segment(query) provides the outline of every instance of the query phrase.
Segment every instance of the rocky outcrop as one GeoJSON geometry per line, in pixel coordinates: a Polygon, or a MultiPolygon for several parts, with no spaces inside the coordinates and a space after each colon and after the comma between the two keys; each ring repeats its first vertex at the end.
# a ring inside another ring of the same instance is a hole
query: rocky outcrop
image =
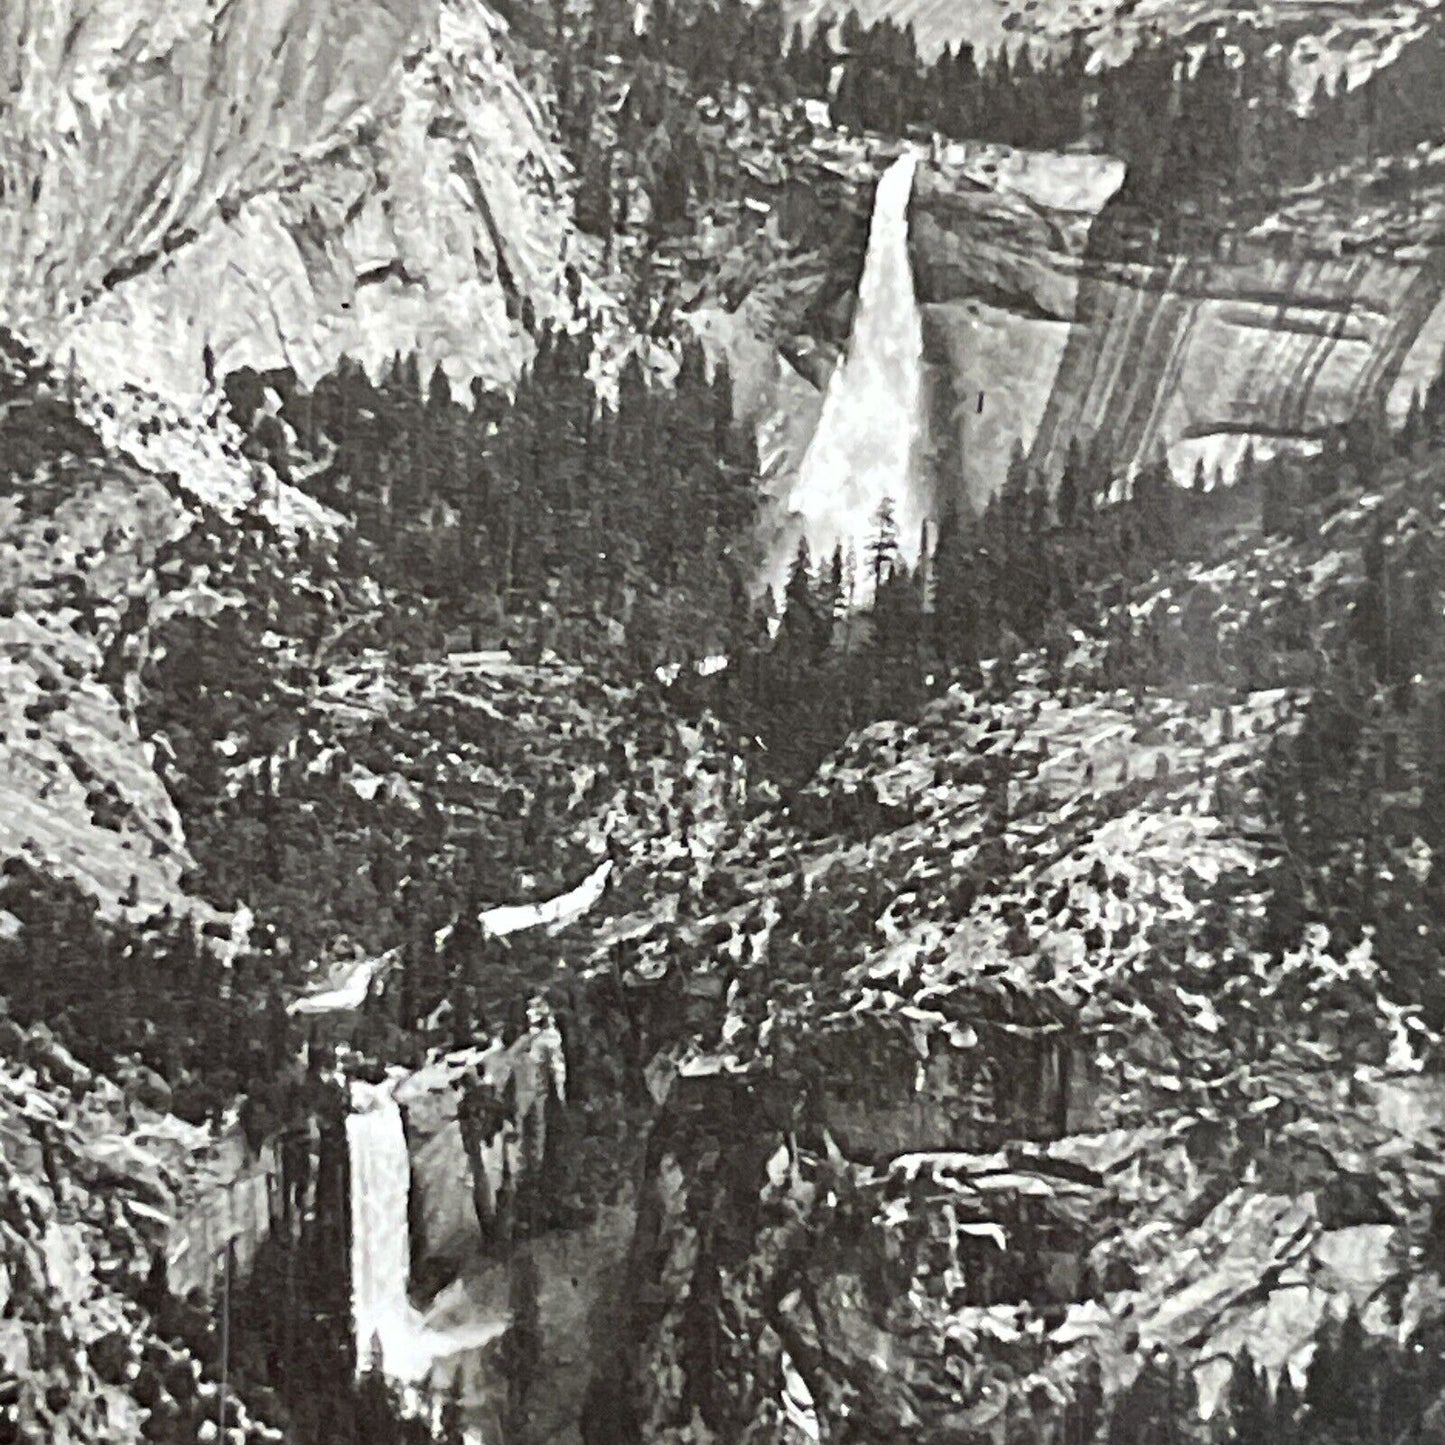
{"type": "Polygon", "coordinates": [[[181,1298],[198,1289],[204,1297],[213,1297],[230,1249],[231,1268],[240,1276],[247,1275],[281,1208],[283,1185],[279,1143],[269,1140],[254,1156],[237,1129],[196,1161],[198,1178],[190,1185],[193,1197],[179,1207],[167,1240],[167,1279],[171,1291],[181,1298]]]}
{"type": "Polygon", "coordinates": [[[522,58],[499,15],[477,0],[436,0],[423,6],[308,0],[230,6],[218,22],[204,3],[75,5],[64,0],[8,6],[0,25],[0,76],[11,102],[0,116],[0,252],[8,261],[0,285],[0,317],[31,334],[53,355],[73,353],[83,373],[104,389],[135,383],[189,404],[201,393],[208,372],[289,365],[312,378],[346,353],[378,366],[394,352],[418,352],[425,375],[441,359],[458,378],[509,380],[530,351],[524,309],[540,320],[572,314],[563,274],[569,261],[588,274],[587,248],[572,233],[565,170],[536,99],[517,74],[522,58]]]}
{"type": "Polygon", "coordinates": [[[413,1292],[429,1300],[482,1259],[505,1253],[514,1233],[517,1192],[531,1185],[545,1151],[549,1089],[557,1089],[563,1063],[556,1029],[539,1028],[514,1041],[454,1052],[402,1080],[395,1094],[402,1107],[412,1171],[410,1217],[413,1292]]]}
{"type": "Polygon", "coordinates": [[[1328,227],[1282,228],[1214,239],[1182,237],[1167,244],[1116,195],[1123,168],[1103,157],[1035,155],[961,149],[918,175],[911,226],[915,281],[923,311],[928,380],[929,468],[936,501],[959,492],[980,504],[1000,486],[1015,442],[1049,475],[1057,478],[1071,439],[1104,438],[1122,470],[1168,448],[1178,473],[1191,470],[1197,457],[1229,467],[1252,435],[1271,445],[1307,443],[1365,409],[1383,405],[1397,419],[1436,373],[1445,343],[1445,252],[1432,245],[1343,247],[1328,227]]]}
{"type": "MultiPolygon", "coordinates": [[[[1282,946],[1265,946],[1271,834],[1262,783],[1298,728],[1303,696],[1268,673],[1230,690],[1100,692],[1108,644],[1083,634],[1055,677],[1036,654],[1019,660],[1020,688],[987,701],[956,690],[910,723],[869,727],[821,767],[788,819],[760,817],[752,835],[716,857],[736,882],[716,912],[658,932],[657,955],[686,969],[689,999],[716,979],[714,1011],[688,1020],[673,1070],[648,1066],[656,1097],[619,1313],[601,1348],[587,1413],[591,1441],[1086,1440],[1163,1366],[1182,1386],[1191,1413],[1218,1411],[1236,1357],[1246,1348],[1274,1387],[1286,1371],[1301,1388],[1324,1324],[1354,1312],[1371,1337],[1427,1343],[1443,1316],[1433,1203],[1439,1196],[1440,1084],[1420,1052],[1438,1037],[1386,992],[1383,949],[1314,924],[1282,946]],[[853,799],[867,788],[879,799],[863,842],[853,799]]],[[[1286,587],[1301,589],[1321,636],[1356,596],[1350,571],[1373,516],[1404,504],[1388,492],[1344,502],[1327,534],[1270,546],[1251,531],[1119,599],[1117,625],[1169,629],[1196,604],[1209,610],[1199,628],[1244,659],[1286,587]]],[[[1283,648],[1260,648],[1285,675],[1283,648]]]]}
{"type": "MultiPolygon", "coordinates": [[[[531,1273],[540,1347],[529,1407],[532,1427],[542,1439],[577,1441],[585,1391],[598,1363],[597,1341],[612,1336],[623,1271],[636,1218],[629,1187],[609,1199],[589,1199],[574,1214],[569,1201],[545,1195],[558,1184],[546,1152],[567,1146],[548,1136],[548,1075],[562,1066],[557,1031],[543,1027],[509,1044],[458,1052],[401,1082],[397,1096],[403,1105],[412,1170],[410,1206],[411,1294],[436,1338],[457,1340],[477,1331],[478,1322],[512,1320],[519,1267],[531,1273]]],[[[458,1390],[469,1420],[489,1432],[497,1431],[507,1388],[501,1363],[507,1346],[495,1344],[449,1352],[432,1369],[433,1384],[458,1390]]]]}
{"type": "MultiPolygon", "coordinates": [[[[210,1148],[206,1132],[146,1106],[135,1094],[82,1065],[40,1025],[23,1032],[7,1020],[0,1037],[0,1371],[0,1435],[16,1442],[127,1442],[150,1438],[170,1421],[187,1420],[193,1431],[215,1414],[214,1389],[184,1347],[159,1336],[153,1312],[163,1307],[156,1287],[167,1279],[159,1263],[174,1250],[174,1289],[205,1288],[206,1262],[187,1258],[227,1181],[253,1173],[238,1142],[210,1148]]],[[[232,1400],[232,1439],[280,1439],[232,1400]]],[[[237,1253],[249,1254],[260,1232],[241,1238],[237,1253]]]]}
{"type": "MultiPolygon", "coordinates": [[[[0,782],[8,802],[0,821],[0,852],[79,885],[110,916],[143,917],[166,906],[187,912],[222,938],[230,926],[208,904],[188,896],[181,879],[193,865],[178,811],[161,778],[167,740],[141,737],[135,715],[153,627],[184,612],[207,618],[232,605],[213,570],[178,565],[178,543],[211,507],[226,513],[256,496],[261,474],[240,455],[234,430],[216,421],[201,425],[160,404],[136,402],[135,392],[105,401],[72,378],[58,378],[12,336],[0,334],[0,453],[12,469],[0,504],[0,782]]],[[[265,495],[264,507],[285,533],[315,526],[323,511],[291,487],[282,487],[265,495]]]]}

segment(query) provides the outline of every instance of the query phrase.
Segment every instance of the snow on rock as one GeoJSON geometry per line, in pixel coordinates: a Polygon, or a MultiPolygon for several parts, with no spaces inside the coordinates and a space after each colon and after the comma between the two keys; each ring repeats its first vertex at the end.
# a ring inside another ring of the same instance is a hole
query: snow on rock
{"type": "Polygon", "coordinates": [[[530,928],[543,927],[552,930],[563,928],[585,915],[602,897],[613,868],[611,859],[600,864],[580,883],[563,894],[539,902],[519,905],[502,905],[482,911],[478,920],[486,934],[495,938],[503,938],[530,928]]]}
{"type": "MultiPolygon", "coordinates": [[[[478,920],[488,937],[503,938],[535,927],[556,931],[582,918],[601,898],[614,865],[607,859],[577,885],[564,893],[535,903],[498,906],[481,912],[478,920]]],[[[292,1001],[287,1007],[292,1014],[310,1016],[352,1012],[363,1007],[377,978],[402,956],[399,949],[392,949],[379,956],[348,961],[337,968],[334,982],[292,1001]]],[[[444,941],[450,929],[439,930],[438,947],[444,941]]]]}
{"type": "Polygon", "coordinates": [[[364,1005],[377,978],[389,965],[400,958],[400,950],[391,950],[381,956],[352,961],[340,970],[340,978],[335,984],[292,1001],[287,1010],[294,1015],[313,1016],[356,1011],[364,1005]]]}

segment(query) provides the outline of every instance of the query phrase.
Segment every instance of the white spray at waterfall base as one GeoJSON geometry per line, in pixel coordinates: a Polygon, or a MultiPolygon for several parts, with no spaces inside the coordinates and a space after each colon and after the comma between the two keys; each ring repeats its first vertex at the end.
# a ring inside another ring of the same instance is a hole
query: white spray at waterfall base
{"type": "Polygon", "coordinates": [[[408,1203],[411,1182],[409,1157],[401,1113],[390,1084],[373,1085],[358,1081],[351,1083],[352,1111],[347,1121],[350,1174],[352,1239],[352,1290],[358,1361],[363,1369],[370,1361],[374,1342],[379,1343],[385,1373],[404,1383],[420,1382],[437,1360],[481,1347],[505,1332],[506,1320],[482,1320],[464,1329],[434,1329],[408,1299],[409,1258],[408,1203]]]}
{"type": "Polygon", "coordinates": [[[927,508],[918,493],[914,453],[920,429],[922,380],[922,330],[908,251],[908,209],[917,162],[915,154],[904,153],[879,179],[857,304],[847,354],[830,379],[818,426],[804,458],[788,502],[797,522],[788,551],[774,558],[769,581],[778,586],[786,577],[799,530],[807,539],[815,562],[824,562],[838,544],[856,553],[860,584],[865,584],[867,550],[878,509],[885,496],[893,501],[902,557],[914,561],[927,508]]]}

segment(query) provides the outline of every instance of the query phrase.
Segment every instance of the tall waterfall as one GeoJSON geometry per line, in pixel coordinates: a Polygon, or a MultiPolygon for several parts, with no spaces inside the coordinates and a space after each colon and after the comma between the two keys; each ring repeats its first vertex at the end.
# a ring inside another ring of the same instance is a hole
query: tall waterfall
{"type": "Polygon", "coordinates": [[[408,1299],[408,1281],[410,1270],[408,1219],[410,1164],[401,1112],[390,1084],[372,1085],[357,1081],[352,1083],[352,1111],[347,1121],[350,1174],[352,1241],[352,1298],[358,1362],[363,1369],[368,1364],[374,1340],[379,1341],[385,1373],[405,1382],[421,1381],[436,1360],[485,1344],[505,1330],[505,1321],[480,1321],[468,1329],[443,1331],[431,1328],[408,1299]]]}
{"type": "MultiPolygon", "coordinates": [[[[847,354],[830,379],[816,432],[804,456],[790,500],[816,562],[825,562],[837,544],[856,552],[860,587],[865,586],[867,548],[877,510],[885,496],[893,500],[901,552],[910,561],[915,556],[927,507],[917,494],[914,461],[921,412],[922,331],[908,251],[907,215],[917,158],[908,152],[891,165],[878,184],[859,295],[847,354]]],[[[775,566],[775,581],[785,577],[790,557],[780,557],[775,566]]]]}

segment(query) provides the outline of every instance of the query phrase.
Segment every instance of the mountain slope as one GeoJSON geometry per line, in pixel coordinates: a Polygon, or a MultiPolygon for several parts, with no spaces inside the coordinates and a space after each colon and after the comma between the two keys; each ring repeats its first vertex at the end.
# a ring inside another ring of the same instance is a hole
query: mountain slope
{"type": "Polygon", "coordinates": [[[129,382],[190,403],[204,388],[206,346],[218,371],[290,365],[311,380],[348,353],[375,367],[399,351],[446,362],[457,379],[508,380],[529,351],[528,322],[571,315],[563,267],[591,270],[571,231],[564,169],[537,103],[515,69],[523,57],[496,14],[477,0],[400,7],[375,0],[295,0],[282,6],[231,2],[213,17],[209,5],[74,7],[61,0],[27,0],[6,10],[0,55],[13,97],[0,115],[0,151],[6,179],[0,202],[0,247],[9,258],[0,314],[107,390],[129,382]]]}
{"type": "MultiPolygon", "coordinates": [[[[1241,1351],[1279,1388],[1285,1373],[1325,1398],[1326,1345],[1348,1316],[1383,1362],[1342,1388],[1358,1410],[1401,1369],[1422,1418],[1439,1418],[1440,1244],[1440,992],[1434,966],[1431,721],[1441,681],[1433,630],[1396,633],[1418,671],[1413,695],[1376,688],[1351,659],[1381,563],[1397,598],[1431,574],[1441,454],[1391,470],[1377,491],[1304,501],[1288,536],[1262,536],[1241,499],[1213,542],[1125,592],[1068,644],[989,666],[985,692],[953,691],[907,723],[880,723],[855,736],[790,803],[715,852],[713,876],[669,918],[629,922],[628,978],[649,1007],[657,1114],[630,1261],[629,1335],[603,1356],[596,1398],[620,1375],[645,1438],[662,1440],[839,1439],[1081,1439],[1169,1422],[1180,1438],[1205,1438],[1199,1411],[1242,1433],[1241,1351]]],[[[1330,1439],[1331,1417],[1280,1405],[1305,1439],[1330,1439]]]]}

